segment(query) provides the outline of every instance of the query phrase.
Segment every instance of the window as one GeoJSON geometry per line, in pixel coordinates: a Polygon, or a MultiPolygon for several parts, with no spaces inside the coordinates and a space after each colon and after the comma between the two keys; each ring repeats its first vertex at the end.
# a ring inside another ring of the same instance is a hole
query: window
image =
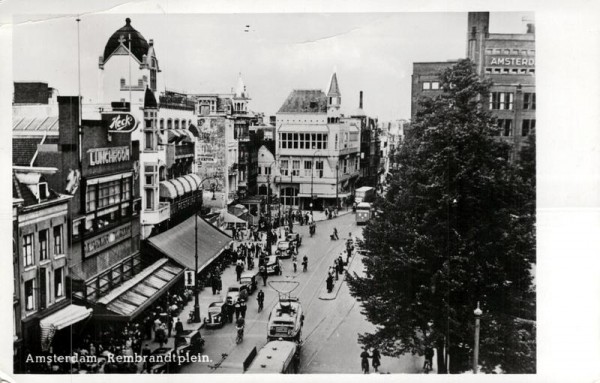
{"type": "Polygon", "coordinates": [[[526,74],[527,73],[527,69],[523,68],[521,69],[520,70],[521,75],[522,74],[526,74]]]}
{"type": "Polygon", "coordinates": [[[25,282],[24,285],[25,299],[26,309],[27,311],[31,311],[35,310],[34,289],[34,281],[33,279],[25,282]]]}
{"type": "Polygon", "coordinates": [[[39,247],[40,261],[47,260],[48,258],[48,229],[39,231],[38,235],[39,239],[39,247]]]}
{"type": "Polygon", "coordinates": [[[122,192],[123,198],[122,196],[122,201],[126,201],[130,199],[131,199],[131,179],[132,178],[128,177],[122,180],[122,192]]]}
{"type": "Polygon", "coordinates": [[[423,82],[422,87],[423,90],[430,90],[431,88],[431,82],[423,82]]]}
{"type": "Polygon", "coordinates": [[[146,207],[145,205],[146,210],[154,210],[154,190],[152,189],[145,189],[146,199],[146,207]]]}
{"type": "Polygon", "coordinates": [[[501,54],[501,51],[503,51],[499,48],[495,48],[494,50],[494,54],[501,54]]]}
{"type": "Polygon", "coordinates": [[[507,92],[491,92],[489,97],[490,99],[489,108],[496,110],[513,110],[513,105],[514,97],[513,93],[507,92]]]}
{"type": "Polygon", "coordinates": [[[262,174],[262,167],[260,166],[258,166],[257,174],[260,175],[262,174]]]}
{"type": "Polygon", "coordinates": [[[518,69],[514,68],[512,70],[511,68],[511,73],[514,74],[518,74],[518,69]]]}
{"type": "Polygon", "coordinates": [[[306,161],[305,159],[304,164],[304,176],[311,176],[312,174],[312,160],[310,161],[306,161]]]}
{"type": "Polygon", "coordinates": [[[431,89],[434,90],[438,90],[439,88],[440,83],[436,81],[431,83],[431,89]]]}
{"type": "Polygon", "coordinates": [[[535,110],[536,108],[536,93],[524,93],[524,109],[531,110],[535,110]]]}
{"type": "Polygon", "coordinates": [[[282,176],[288,176],[288,160],[282,160],[281,163],[281,172],[282,176]]]}
{"type": "Polygon", "coordinates": [[[535,73],[535,69],[529,69],[529,73],[534,74],[535,73]]]}
{"type": "Polygon", "coordinates": [[[501,73],[502,69],[500,68],[494,68],[494,73],[501,73]]]}
{"type": "Polygon", "coordinates": [[[300,160],[293,160],[292,165],[292,175],[295,176],[299,176],[300,174],[300,160]]]}
{"type": "Polygon", "coordinates": [[[323,176],[323,161],[316,161],[315,164],[315,169],[317,173],[319,178],[322,178],[323,176]]]}
{"type": "Polygon", "coordinates": [[[526,56],[527,56],[528,52],[527,50],[521,50],[521,55],[526,56]]]}
{"type": "Polygon", "coordinates": [[[338,148],[338,134],[335,134],[335,138],[334,147],[337,151],[338,148]]]}
{"type": "Polygon", "coordinates": [[[62,230],[63,226],[61,225],[53,227],[54,249],[54,254],[56,255],[63,254],[63,243],[62,230]]]}
{"type": "Polygon", "coordinates": [[[273,174],[271,172],[271,167],[265,167],[264,170],[265,171],[265,175],[269,175],[273,174]]]}
{"type": "Polygon", "coordinates": [[[519,55],[519,50],[517,49],[513,49],[512,52],[513,55],[519,55]]]}
{"type": "Polygon", "coordinates": [[[54,274],[54,292],[55,298],[61,297],[64,296],[64,267],[59,268],[55,269],[54,274]]]}
{"type": "Polygon", "coordinates": [[[522,131],[521,135],[524,137],[530,135],[531,131],[535,130],[536,123],[536,119],[524,119],[522,123],[522,131]]]}
{"type": "Polygon", "coordinates": [[[492,72],[492,68],[485,68],[485,73],[487,74],[491,74],[492,72]]]}
{"type": "Polygon", "coordinates": [[[500,135],[503,136],[507,137],[512,136],[512,119],[499,119],[498,122],[498,126],[500,129],[500,135]]]}
{"type": "Polygon", "coordinates": [[[148,150],[154,150],[154,132],[150,131],[146,131],[144,134],[145,140],[145,149],[148,150]]]}
{"type": "Polygon", "coordinates": [[[168,119],[167,122],[167,129],[172,129],[172,119],[168,119]]]}
{"type": "Polygon", "coordinates": [[[99,185],[98,190],[98,209],[105,207],[121,202],[121,180],[116,180],[114,181],[106,182],[99,185]]]}
{"type": "Polygon", "coordinates": [[[347,174],[348,172],[348,160],[343,160],[342,163],[342,168],[344,169],[343,174],[347,174]]]}
{"type": "Polygon", "coordinates": [[[32,265],[33,265],[34,261],[33,260],[33,234],[23,235],[23,250],[24,266],[26,267],[32,265]]]}
{"type": "Polygon", "coordinates": [[[179,129],[180,124],[179,123],[179,119],[175,119],[174,122],[174,129],[179,129]]]}
{"type": "Polygon", "coordinates": [[[159,128],[160,130],[164,130],[165,128],[164,120],[165,119],[161,118],[159,124],[159,128]]]}
{"type": "Polygon", "coordinates": [[[504,68],[503,71],[504,74],[508,74],[510,73],[510,69],[508,68],[504,68]]]}
{"type": "Polygon", "coordinates": [[[126,80],[123,78],[120,79],[120,84],[121,88],[124,88],[126,85],[126,80]]]}

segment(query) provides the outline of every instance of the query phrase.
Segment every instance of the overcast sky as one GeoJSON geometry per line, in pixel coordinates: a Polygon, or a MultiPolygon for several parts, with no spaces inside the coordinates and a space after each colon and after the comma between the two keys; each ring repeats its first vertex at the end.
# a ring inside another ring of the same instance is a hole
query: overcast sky
{"type": "MultiPolygon", "coordinates": [[[[270,115],[275,114],[292,89],[326,89],[332,72],[336,69],[342,97],[342,110],[348,113],[358,108],[359,91],[364,90],[364,111],[384,121],[410,117],[410,81],[413,62],[450,60],[464,57],[466,47],[467,13],[452,13],[278,14],[233,14],[225,15],[189,14],[110,14],[86,15],[81,18],[81,46],[82,94],[86,102],[94,101],[98,84],[98,57],[103,54],[104,46],[113,32],[125,25],[125,18],[130,16],[133,25],[147,40],[153,39],[167,89],[196,93],[230,92],[241,72],[251,98],[250,109],[270,115]]],[[[25,22],[18,18],[13,33],[13,68],[15,81],[44,81],[64,95],[77,95],[77,26],[74,16],[49,17],[32,17],[38,22],[25,22]]],[[[533,20],[533,14],[517,13],[491,13],[490,32],[525,32],[524,16],[533,20]]]]}

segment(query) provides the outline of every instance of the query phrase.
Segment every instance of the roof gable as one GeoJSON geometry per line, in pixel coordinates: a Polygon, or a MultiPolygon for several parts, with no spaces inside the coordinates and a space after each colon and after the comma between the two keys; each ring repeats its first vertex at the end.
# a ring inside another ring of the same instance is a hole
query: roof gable
{"type": "Polygon", "coordinates": [[[327,98],[323,91],[319,90],[293,90],[283,104],[277,113],[327,113],[327,98]]]}

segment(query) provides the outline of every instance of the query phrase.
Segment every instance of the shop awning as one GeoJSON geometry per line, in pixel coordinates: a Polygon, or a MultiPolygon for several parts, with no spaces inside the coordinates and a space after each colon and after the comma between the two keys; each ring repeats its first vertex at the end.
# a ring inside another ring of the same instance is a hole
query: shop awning
{"type": "Polygon", "coordinates": [[[185,176],[193,178],[198,186],[199,188],[201,185],[201,183],[202,181],[199,175],[195,174],[191,173],[193,174],[189,174],[185,176]]]}
{"type": "Polygon", "coordinates": [[[106,319],[128,321],[132,320],[166,292],[172,285],[176,283],[183,274],[183,268],[166,258],[162,258],[146,268],[132,278],[113,290],[108,294],[97,301],[96,303],[102,310],[97,310],[95,317],[101,319],[106,319]]]}
{"type": "Polygon", "coordinates": [[[195,142],[195,138],[193,134],[189,130],[183,129],[179,132],[181,133],[183,138],[182,141],[185,142],[195,142]]]}
{"type": "Polygon", "coordinates": [[[48,349],[55,332],[71,325],[85,319],[90,316],[93,310],[87,307],[70,304],[62,309],[41,320],[40,319],[41,335],[41,343],[43,351],[48,349]]]}
{"type": "Polygon", "coordinates": [[[199,186],[199,184],[195,178],[190,175],[186,175],[181,178],[185,179],[191,185],[192,191],[198,190],[199,186]]]}
{"type": "Polygon", "coordinates": [[[161,181],[160,184],[160,197],[168,198],[172,199],[176,198],[178,194],[176,189],[174,185],[169,181],[161,181]]]}
{"type": "Polygon", "coordinates": [[[184,186],[184,189],[186,193],[188,193],[196,189],[196,187],[195,182],[184,176],[177,178],[184,186]]]}
{"type": "Polygon", "coordinates": [[[184,186],[180,180],[178,179],[173,179],[168,181],[174,185],[175,189],[176,188],[178,196],[180,196],[184,195],[186,191],[185,190],[184,186]]]}
{"type": "Polygon", "coordinates": [[[169,143],[176,142],[180,141],[184,134],[180,133],[179,129],[170,129],[166,131],[168,132],[168,141],[169,143]]]}
{"type": "Polygon", "coordinates": [[[225,210],[227,209],[222,209],[220,215],[221,217],[225,223],[240,223],[244,224],[248,223],[225,210]]]}
{"type": "MultiPolygon", "coordinates": [[[[192,216],[185,221],[169,230],[148,239],[148,244],[180,265],[191,270],[195,270],[195,260],[196,216],[192,216]]],[[[215,227],[202,218],[197,218],[198,258],[198,272],[207,266],[232,242],[232,238],[224,232],[215,227]]]]}

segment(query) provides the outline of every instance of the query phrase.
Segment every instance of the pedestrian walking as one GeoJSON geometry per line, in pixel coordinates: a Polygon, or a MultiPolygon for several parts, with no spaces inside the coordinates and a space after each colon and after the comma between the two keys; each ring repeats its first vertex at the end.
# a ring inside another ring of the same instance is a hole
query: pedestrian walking
{"type": "Polygon", "coordinates": [[[369,372],[369,363],[368,358],[370,358],[371,357],[367,351],[366,347],[360,355],[361,359],[361,367],[364,374],[368,374],[369,372]]]}
{"type": "Polygon", "coordinates": [[[306,255],[303,258],[302,264],[303,268],[303,271],[306,272],[307,270],[308,259],[306,255]]]}
{"type": "Polygon", "coordinates": [[[216,276],[217,275],[213,275],[212,277],[211,275],[211,286],[213,295],[215,295],[218,289],[218,280],[216,276]]]}
{"type": "Polygon", "coordinates": [[[293,264],[294,273],[298,272],[297,271],[297,261],[295,255],[292,262],[293,264]]]}
{"type": "Polygon", "coordinates": [[[221,276],[218,276],[217,279],[217,292],[219,295],[222,289],[222,280],[221,276]]]}
{"type": "Polygon", "coordinates": [[[141,352],[143,360],[143,370],[144,370],[149,373],[150,372],[151,364],[149,361],[150,355],[151,355],[151,351],[148,344],[145,344],[145,345],[141,352]]]}
{"type": "Polygon", "coordinates": [[[427,371],[431,371],[432,369],[432,363],[434,354],[434,350],[431,346],[427,346],[425,349],[425,360],[424,364],[423,369],[427,371]]]}
{"type": "Polygon", "coordinates": [[[242,318],[245,318],[247,308],[246,301],[245,299],[240,299],[240,314],[242,318]]]}
{"type": "Polygon", "coordinates": [[[183,324],[180,319],[179,316],[176,320],[175,327],[176,338],[180,338],[183,334],[184,329],[183,328],[183,324]]]}
{"type": "Polygon", "coordinates": [[[378,373],[378,367],[380,366],[380,362],[381,356],[377,348],[374,348],[372,352],[372,365],[376,373],[377,371],[378,373]]]}
{"type": "Polygon", "coordinates": [[[158,341],[158,334],[160,327],[162,323],[158,317],[159,316],[157,316],[154,322],[154,327],[155,341],[158,341]]]}
{"type": "Polygon", "coordinates": [[[173,327],[173,318],[170,313],[168,316],[167,323],[168,337],[171,337],[171,335],[173,327]]]}
{"type": "Polygon", "coordinates": [[[282,265],[281,260],[278,257],[277,261],[278,275],[280,275],[281,277],[283,268],[282,265]]]}
{"type": "Polygon", "coordinates": [[[263,264],[261,267],[260,273],[263,280],[263,286],[266,286],[266,280],[267,282],[268,275],[266,267],[263,264]]]}
{"type": "Polygon", "coordinates": [[[330,293],[332,292],[333,286],[333,278],[331,274],[329,274],[326,280],[327,292],[330,293]]]}
{"type": "Polygon", "coordinates": [[[262,311],[263,308],[264,298],[265,295],[261,288],[257,295],[258,309],[259,312],[262,311]]]}
{"type": "Polygon", "coordinates": [[[234,307],[235,317],[237,321],[240,316],[241,312],[241,306],[239,300],[234,304],[234,307]]]}
{"type": "Polygon", "coordinates": [[[236,266],[236,271],[237,281],[239,282],[241,279],[241,275],[243,270],[243,266],[242,266],[238,263],[236,266]]]}

